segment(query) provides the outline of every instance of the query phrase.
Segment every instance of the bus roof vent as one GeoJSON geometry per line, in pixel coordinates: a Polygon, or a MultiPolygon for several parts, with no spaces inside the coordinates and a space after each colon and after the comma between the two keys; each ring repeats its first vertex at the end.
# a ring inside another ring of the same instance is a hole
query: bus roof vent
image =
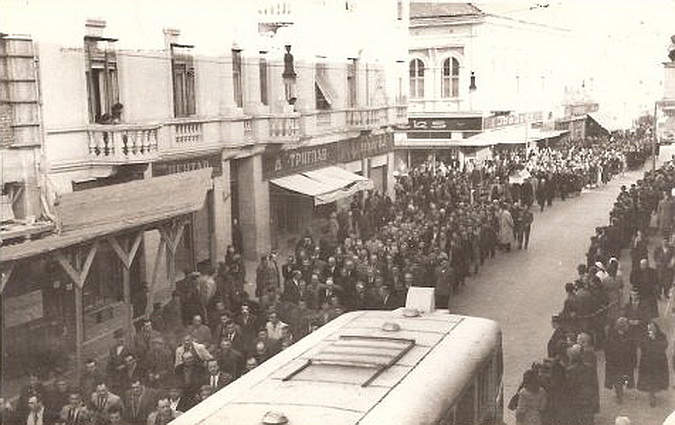
{"type": "Polygon", "coordinates": [[[311,366],[328,366],[352,368],[357,368],[372,371],[361,385],[363,387],[367,386],[380,375],[399,360],[415,346],[415,340],[411,339],[389,337],[371,336],[342,335],[338,340],[329,345],[309,359],[301,366],[282,379],[284,382],[289,380],[311,366]]]}
{"type": "Polygon", "coordinates": [[[263,425],[282,425],[288,423],[288,418],[281,412],[272,411],[268,411],[263,417],[262,422],[263,425]]]}

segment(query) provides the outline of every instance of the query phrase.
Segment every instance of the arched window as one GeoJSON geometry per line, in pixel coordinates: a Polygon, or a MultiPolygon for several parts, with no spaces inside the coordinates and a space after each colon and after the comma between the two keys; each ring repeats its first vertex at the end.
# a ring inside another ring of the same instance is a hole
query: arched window
{"type": "Polygon", "coordinates": [[[459,61],[455,58],[448,58],[443,61],[442,76],[442,97],[446,98],[457,97],[459,96],[459,61]]]}
{"type": "Polygon", "coordinates": [[[419,59],[413,59],[410,63],[410,94],[411,98],[424,98],[424,69],[425,71],[424,63],[419,59]]]}

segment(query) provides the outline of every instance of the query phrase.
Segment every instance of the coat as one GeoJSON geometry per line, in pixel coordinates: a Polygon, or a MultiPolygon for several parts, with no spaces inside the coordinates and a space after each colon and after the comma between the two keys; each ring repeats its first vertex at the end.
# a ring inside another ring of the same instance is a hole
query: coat
{"type": "Polygon", "coordinates": [[[635,384],[634,377],[634,373],[637,361],[637,347],[635,341],[630,332],[620,333],[616,329],[612,329],[608,334],[605,344],[605,388],[610,389],[616,384],[625,379],[628,388],[633,388],[635,384]]]}
{"type": "Polygon", "coordinates": [[[128,390],[124,397],[125,412],[124,410],[126,420],[131,424],[145,425],[149,414],[157,408],[158,394],[154,389],[144,387],[137,403],[134,407],[132,390],[128,390]]]}
{"type": "Polygon", "coordinates": [[[499,230],[498,239],[501,244],[513,244],[515,241],[513,232],[514,224],[513,218],[508,210],[502,210],[499,214],[498,218],[499,220],[499,230]]]}
{"type": "Polygon", "coordinates": [[[669,389],[669,370],[666,352],[668,342],[664,334],[660,333],[654,340],[648,337],[644,337],[640,344],[640,359],[638,371],[638,381],[637,388],[642,391],[651,392],[656,392],[669,389]]]}
{"type": "Polygon", "coordinates": [[[546,395],[545,391],[542,387],[535,393],[530,391],[525,388],[521,388],[519,391],[518,402],[516,410],[516,425],[541,425],[541,411],[544,410],[546,403],[546,395]]]}

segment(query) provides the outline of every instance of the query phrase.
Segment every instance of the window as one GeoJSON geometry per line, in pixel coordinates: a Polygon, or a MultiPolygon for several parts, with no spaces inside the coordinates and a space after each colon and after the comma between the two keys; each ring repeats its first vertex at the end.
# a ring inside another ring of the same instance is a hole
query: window
{"type": "Polygon", "coordinates": [[[268,71],[267,66],[268,66],[266,58],[260,58],[259,63],[260,92],[260,97],[262,105],[268,105],[268,71]]]}
{"type": "Polygon", "coordinates": [[[243,107],[243,98],[242,75],[242,59],[240,50],[232,49],[232,65],[234,96],[234,101],[237,107],[243,107]]]}
{"type": "Polygon", "coordinates": [[[174,117],[182,117],[196,114],[195,89],[195,71],[193,58],[189,47],[184,47],[176,45],[172,45],[172,70],[174,101],[174,117]]]}
{"type": "Polygon", "coordinates": [[[442,98],[453,98],[459,96],[459,61],[455,58],[448,58],[443,61],[442,76],[442,98]]]}
{"type": "Polygon", "coordinates": [[[356,59],[351,59],[348,65],[347,70],[347,77],[348,99],[348,107],[355,107],[357,104],[357,93],[356,70],[357,66],[356,63],[356,59]]]}
{"type": "Polygon", "coordinates": [[[410,94],[411,98],[424,98],[424,69],[425,71],[424,63],[419,59],[413,59],[410,63],[410,94]]]}
{"type": "Polygon", "coordinates": [[[397,20],[403,20],[403,0],[398,0],[397,3],[397,20]]]}
{"type": "Polygon", "coordinates": [[[87,66],[86,75],[89,108],[90,122],[101,123],[107,123],[112,122],[113,107],[119,100],[118,74],[117,70],[116,53],[112,44],[115,40],[96,37],[85,37],[85,46],[87,66]]]}

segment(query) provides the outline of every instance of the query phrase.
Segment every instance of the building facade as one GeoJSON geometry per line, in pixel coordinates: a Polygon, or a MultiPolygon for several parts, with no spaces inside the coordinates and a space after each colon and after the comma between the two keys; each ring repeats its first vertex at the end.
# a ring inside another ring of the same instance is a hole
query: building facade
{"type": "Polygon", "coordinates": [[[236,245],[248,260],[275,249],[281,250],[356,194],[370,191],[393,194],[394,128],[405,123],[407,82],[404,78],[408,11],[406,2],[393,0],[361,1],[241,1],[222,9],[202,0],[190,4],[202,20],[168,4],[141,5],[136,12],[124,13],[100,1],[75,10],[62,10],[49,6],[14,5],[12,29],[27,36],[2,38],[2,107],[0,120],[3,156],[3,208],[14,215],[7,222],[15,233],[2,233],[3,335],[17,341],[26,334],[25,343],[15,345],[15,351],[35,351],[34,343],[77,348],[78,365],[84,357],[102,355],[119,328],[132,335],[134,320],[150,312],[153,302],[165,302],[182,279],[193,270],[209,274],[224,258],[228,245],[236,245]],[[51,15],[64,17],[62,24],[44,27],[34,25],[51,15]],[[354,38],[345,50],[343,36],[347,27],[354,38]]]}
{"type": "MultiPolygon", "coordinates": [[[[499,142],[501,135],[495,134],[486,140],[469,139],[484,132],[502,131],[506,127],[517,127],[518,138],[524,142],[531,138],[541,136],[539,129],[553,127],[553,117],[562,115],[562,103],[565,79],[561,64],[565,56],[566,30],[491,13],[488,5],[479,7],[469,3],[411,2],[409,63],[409,121],[406,140],[397,143],[397,158],[400,165],[413,165],[434,156],[444,160],[461,164],[470,159],[479,160],[484,157],[490,141],[499,142]]],[[[509,143],[513,139],[509,133],[509,143]]]]}

